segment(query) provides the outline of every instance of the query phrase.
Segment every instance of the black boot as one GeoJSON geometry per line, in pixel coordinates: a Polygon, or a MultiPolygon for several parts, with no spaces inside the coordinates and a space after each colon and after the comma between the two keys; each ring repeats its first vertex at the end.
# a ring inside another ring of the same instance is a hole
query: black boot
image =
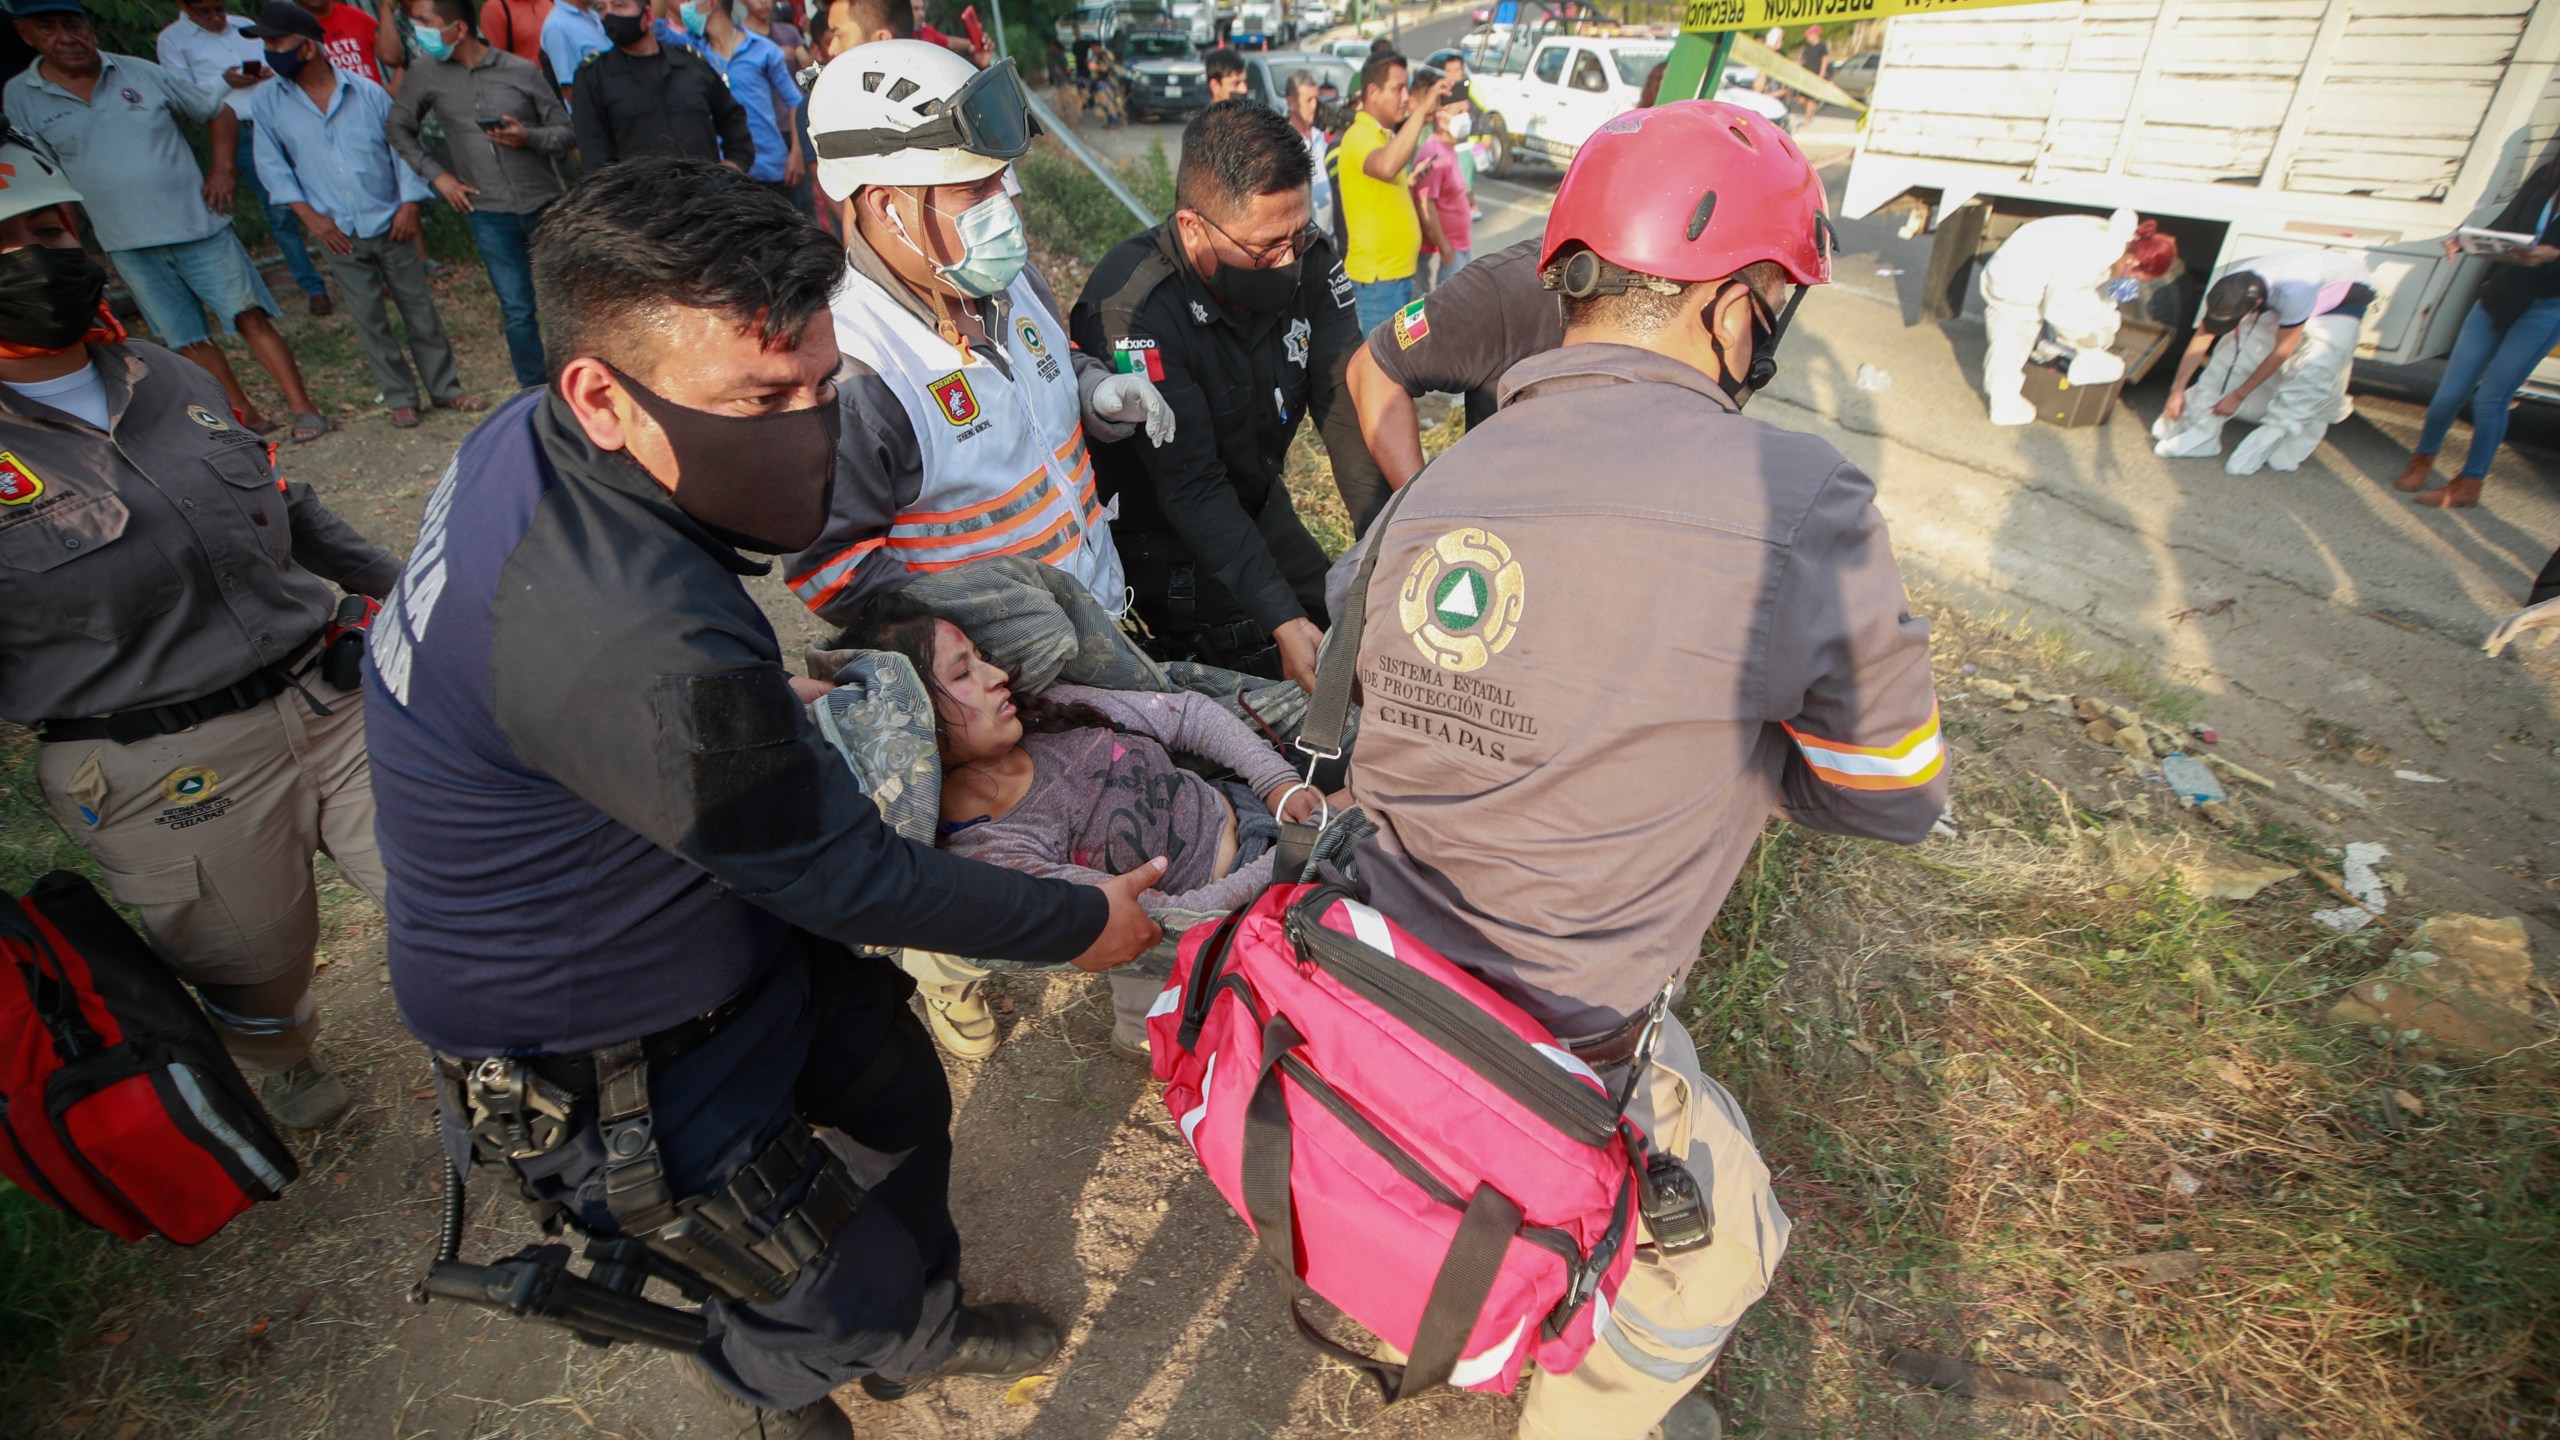
{"type": "Polygon", "coordinates": [[[866,1394],[878,1401],[900,1400],[928,1381],[943,1375],[968,1374],[1010,1379],[1037,1372],[1054,1356],[1064,1341],[1057,1325],[1030,1305],[1009,1304],[964,1307],[959,1318],[959,1343],[952,1358],[928,1374],[897,1382],[875,1374],[864,1376],[860,1383],[866,1394]]]}
{"type": "Polygon", "coordinates": [[[691,1385],[716,1404],[722,1425],[712,1433],[734,1440],[854,1440],[849,1418],[827,1397],[788,1411],[760,1409],[736,1397],[723,1387],[700,1361],[689,1357],[679,1361],[691,1385]]]}

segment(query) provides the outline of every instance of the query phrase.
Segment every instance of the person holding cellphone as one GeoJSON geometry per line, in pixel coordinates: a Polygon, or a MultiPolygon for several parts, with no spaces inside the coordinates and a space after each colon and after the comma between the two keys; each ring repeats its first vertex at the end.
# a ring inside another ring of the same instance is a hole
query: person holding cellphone
{"type": "Polygon", "coordinates": [[[391,146],[450,205],[468,219],[499,305],[514,379],[520,388],[542,385],[546,372],[534,297],[529,239],[542,211],[563,193],[551,158],[571,148],[571,117],[548,78],[531,61],[485,42],[472,20],[470,0],[408,0],[405,13],[421,58],[393,103],[386,127],[391,146]],[[430,114],[440,120],[451,165],[442,164],[421,135],[430,114]]]}
{"type": "Polygon", "coordinates": [[[244,34],[251,21],[228,11],[222,0],[179,0],[180,18],[159,31],[155,49],[160,66],[220,94],[239,124],[233,172],[263,215],[267,228],[298,287],[305,293],[311,314],[324,317],[334,308],[298,221],[284,205],[271,204],[255,173],[252,124],[248,117],[249,91],[267,76],[260,43],[244,34]]]}

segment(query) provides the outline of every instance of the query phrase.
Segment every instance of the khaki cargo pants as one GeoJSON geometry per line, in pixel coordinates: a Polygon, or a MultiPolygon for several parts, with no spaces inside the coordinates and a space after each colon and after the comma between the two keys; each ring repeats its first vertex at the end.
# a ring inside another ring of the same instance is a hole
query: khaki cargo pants
{"type": "Polygon", "coordinates": [[[233,1057],[251,1074],[284,1071],[308,1056],[319,1027],[311,986],[318,930],[314,850],[330,853],[351,882],[379,905],[385,888],[365,741],[362,691],[340,692],[313,676],[310,688],[334,713],[321,718],[291,689],[263,703],[177,733],[125,745],[103,740],[41,744],[35,760],[39,782],[52,811],[92,854],[116,899],[135,908],[151,943],[202,996],[233,1057]]]}
{"type": "Polygon", "coordinates": [[[1680,1155],[1713,1202],[1714,1236],[1710,1246],[1667,1258],[1649,1246],[1639,1249],[1601,1335],[1582,1364],[1568,1374],[1534,1374],[1527,1388],[1518,1434],[1522,1440],[1640,1440],[1706,1375],[1742,1314],[1764,1294],[1787,1243],[1791,1224],[1778,1205],[1740,1106],[1720,1084],[1703,1076],[1691,1037],[1677,1024],[1666,1025],[1646,1077],[1627,1110],[1658,1148],[1680,1155]]]}
{"type": "MultiPolygon", "coordinates": [[[[958,956],[911,949],[902,951],[899,964],[918,982],[919,989],[928,997],[949,1003],[962,1001],[974,996],[991,971],[958,956]]],[[[1166,983],[1163,977],[1135,973],[1124,967],[1106,973],[1112,997],[1115,1029],[1142,1028],[1147,1014],[1166,983]]]]}

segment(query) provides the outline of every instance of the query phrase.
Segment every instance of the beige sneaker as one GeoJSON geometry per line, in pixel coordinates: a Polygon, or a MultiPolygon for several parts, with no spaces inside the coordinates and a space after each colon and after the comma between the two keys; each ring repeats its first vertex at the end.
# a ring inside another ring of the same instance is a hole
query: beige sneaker
{"type": "Polygon", "coordinates": [[[1115,1025],[1110,1042],[1110,1048],[1113,1054],[1143,1066],[1151,1065],[1151,1046],[1148,1033],[1142,1025],[1132,1030],[1115,1025]]]}
{"type": "Polygon", "coordinates": [[[343,1081],[309,1057],[285,1071],[256,1077],[258,1098],[277,1123],[290,1129],[319,1129],[339,1119],[352,1106],[352,1094],[343,1081]]]}
{"type": "Polygon", "coordinates": [[[983,994],[974,990],[938,993],[933,987],[919,990],[930,1028],[943,1048],[957,1058],[976,1059],[987,1057],[998,1047],[999,1035],[997,1022],[983,994]]]}

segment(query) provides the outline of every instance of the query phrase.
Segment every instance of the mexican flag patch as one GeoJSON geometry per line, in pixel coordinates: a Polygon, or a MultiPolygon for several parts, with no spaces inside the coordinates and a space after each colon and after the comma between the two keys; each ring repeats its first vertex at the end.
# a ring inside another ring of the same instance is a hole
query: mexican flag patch
{"type": "Polygon", "coordinates": [[[1418,299],[1399,309],[1394,315],[1393,332],[1400,349],[1408,348],[1429,335],[1430,329],[1425,310],[1425,301],[1418,299]]]}
{"type": "Polygon", "coordinates": [[[1113,368],[1117,373],[1145,375],[1150,381],[1161,382],[1164,378],[1164,368],[1156,342],[1146,338],[1123,338],[1113,343],[1113,368]]]}

